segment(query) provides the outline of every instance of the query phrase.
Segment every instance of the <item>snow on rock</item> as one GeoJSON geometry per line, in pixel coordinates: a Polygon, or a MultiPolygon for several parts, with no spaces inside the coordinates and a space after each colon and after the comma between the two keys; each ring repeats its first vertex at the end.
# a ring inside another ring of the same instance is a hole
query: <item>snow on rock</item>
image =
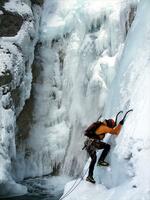
{"type": "MultiPolygon", "coordinates": [[[[150,38],[149,40],[150,25],[149,21],[150,15],[149,11],[150,7],[150,3],[149,0],[142,0],[138,5],[137,14],[130,30],[129,31],[120,60],[117,73],[110,89],[110,93],[104,111],[105,115],[110,117],[120,110],[127,110],[133,107],[133,112],[129,114],[120,134],[117,138],[113,136],[108,140],[112,145],[111,152],[107,158],[110,163],[110,168],[96,167],[94,176],[98,184],[95,185],[82,181],[78,187],[69,195],[64,199],[74,200],[78,199],[85,200],[90,198],[94,199],[115,200],[117,199],[122,200],[139,200],[143,199],[146,200],[150,199],[150,171],[149,173],[150,161],[149,157],[150,151],[150,136],[149,119],[150,97],[149,92],[150,76],[150,38]]],[[[66,193],[73,183],[71,182],[66,185],[64,194],[66,193]]]]}
{"type": "MultiPolygon", "coordinates": [[[[21,26],[18,32],[12,36],[4,34],[0,39],[0,114],[1,118],[0,125],[0,164],[0,196],[9,196],[25,194],[27,191],[26,187],[16,183],[17,180],[14,173],[12,173],[13,169],[13,164],[16,160],[16,144],[15,140],[16,134],[16,119],[19,115],[23,108],[26,99],[30,97],[31,84],[32,80],[31,65],[33,61],[34,55],[34,49],[38,36],[38,29],[40,9],[39,7],[33,7],[34,15],[30,6],[22,1],[18,1],[10,0],[1,9],[4,11],[0,13],[2,18],[6,23],[6,19],[3,18],[5,14],[15,16],[22,17],[23,21],[21,26]]],[[[1,36],[3,33],[1,28],[1,30],[1,36]]],[[[8,22],[9,24],[9,17],[8,22]]]]}

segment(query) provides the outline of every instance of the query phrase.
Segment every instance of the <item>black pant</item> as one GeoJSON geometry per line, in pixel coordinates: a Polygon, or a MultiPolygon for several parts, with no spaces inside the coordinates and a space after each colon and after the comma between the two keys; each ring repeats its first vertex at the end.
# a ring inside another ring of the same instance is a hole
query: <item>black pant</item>
{"type": "Polygon", "coordinates": [[[98,162],[103,161],[104,161],[104,160],[106,157],[110,149],[110,145],[101,141],[98,141],[96,140],[92,142],[91,147],[89,147],[86,149],[91,158],[91,162],[89,168],[89,174],[87,175],[92,176],[93,176],[94,167],[97,159],[96,153],[96,149],[104,149],[98,161],[98,162]]]}

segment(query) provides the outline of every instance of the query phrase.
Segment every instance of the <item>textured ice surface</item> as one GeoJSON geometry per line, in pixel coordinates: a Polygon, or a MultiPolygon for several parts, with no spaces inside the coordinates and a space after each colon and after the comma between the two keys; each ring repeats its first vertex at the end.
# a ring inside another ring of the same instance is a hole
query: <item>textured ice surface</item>
{"type": "MultiPolygon", "coordinates": [[[[116,138],[112,137],[109,141],[112,145],[111,151],[107,159],[110,163],[110,168],[95,168],[95,179],[97,180],[97,184],[93,185],[84,181],[80,185],[67,199],[74,200],[79,198],[82,199],[89,199],[90,197],[95,200],[100,199],[113,200],[117,199],[122,200],[132,200],[130,199],[138,200],[142,199],[147,200],[150,198],[150,183],[149,178],[150,174],[148,169],[150,165],[149,155],[150,151],[149,140],[150,142],[149,127],[149,110],[150,104],[149,88],[150,80],[149,56],[150,52],[149,47],[150,43],[149,36],[150,27],[149,22],[149,14],[150,2],[147,0],[141,2],[138,6],[137,14],[132,26],[128,33],[123,52],[119,64],[118,71],[112,84],[104,112],[107,116],[115,113],[119,110],[127,110],[133,107],[133,112],[128,117],[119,136],[116,138]]],[[[72,184],[72,183],[69,183],[66,187],[65,193],[72,184]]]]}

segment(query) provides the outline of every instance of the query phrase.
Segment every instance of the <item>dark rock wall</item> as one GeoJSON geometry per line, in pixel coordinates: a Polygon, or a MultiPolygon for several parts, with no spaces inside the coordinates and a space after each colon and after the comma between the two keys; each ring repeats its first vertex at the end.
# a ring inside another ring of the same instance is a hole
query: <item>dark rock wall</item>
{"type": "Polygon", "coordinates": [[[9,1],[10,0],[0,0],[0,6],[4,6],[5,3],[9,1]]]}
{"type": "Polygon", "coordinates": [[[45,0],[31,0],[31,3],[41,5],[39,6],[43,5],[44,1],[45,0]]]}
{"type": "Polygon", "coordinates": [[[0,15],[0,37],[8,37],[15,36],[17,34],[21,27],[23,22],[23,19],[21,15],[20,17],[20,15],[16,13],[12,13],[7,11],[1,7],[0,10],[4,13],[0,15]]]}

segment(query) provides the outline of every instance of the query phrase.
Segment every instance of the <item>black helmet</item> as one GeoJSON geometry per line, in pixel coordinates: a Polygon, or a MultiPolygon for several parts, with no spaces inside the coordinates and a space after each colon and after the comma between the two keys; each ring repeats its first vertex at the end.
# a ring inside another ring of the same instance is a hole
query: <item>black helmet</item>
{"type": "Polygon", "coordinates": [[[112,119],[106,119],[107,126],[111,128],[114,128],[115,126],[115,121],[112,119]]]}

